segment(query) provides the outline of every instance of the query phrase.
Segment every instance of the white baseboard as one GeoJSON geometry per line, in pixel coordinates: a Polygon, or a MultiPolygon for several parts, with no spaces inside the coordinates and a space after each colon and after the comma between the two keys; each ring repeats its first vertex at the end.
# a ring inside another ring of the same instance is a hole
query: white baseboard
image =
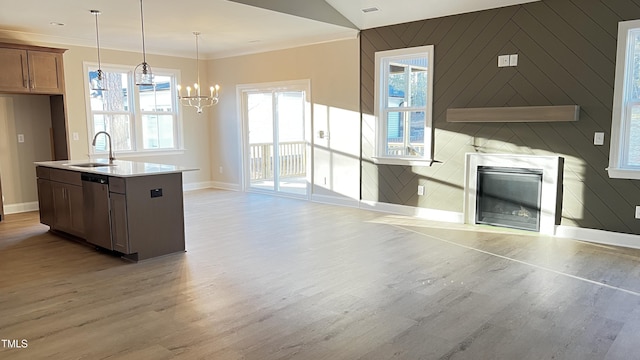
{"type": "Polygon", "coordinates": [[[341,197],[328,195],[324,195],[312,194],[311,201],[319,203],[349,207],[355,208],[359,208],[360,201],[356,199],[345,197],[341,197]]]}
{"type": "Polygon", "coordinates": [[[640,235],[621,233],[603,230],[566,226],[561,225],[556,226],[555,235],[557,237],[566,238],[590,242],[601,244],[640,249],[640,235]]]}
{"type": "Polygon", "coordinates": [[[395,214],[415,217],[428,220],[453,223],[464,223],[464,217],[463,213],[432,209],[393,204],[362,200],[360,202],[360,208],[369,210],[395,214]]]}
{"type": "MultiPolygon", "coordinates": [[[[560,225],[555,227],[555,231],[552,236],[569,239],[590,242],[605,245],[617,246],[631,248],[640,249],[640,235],[621,233],[603,230],[576,227],[560,225]]],[[[361,200],[359,207],[363,209],[413,217],[429,220],[453,223],[464,223],[464,213],[459,213],[433,209],[419,208],[408,206],[370,201],[361,200]]],[[[333,204],[342,205],[334,202],[333,204]]]]}
{"type": "Polygon", "coordinates": [[[11,214],[35,211],[39,210],[39,206],[37,201],[35,202],[22,203],[14,204],[5,204],[4,207],[4,213],[7,214],[11,214]]]}
{"type": "Polygon", "coordinates": [[[228,183],[216,181],[210,181],[211,185],[210,187],[224,190],[237,191],[242,191],[241,185],[240,184],[228,183]]]}
{"type": "Polygon", "coordinates": [[[183,183],[183,191],[188,192],[186,191],[191,191],[205,189],[214,187],[211,181],[210,181],[205,182],[183,183]]]}

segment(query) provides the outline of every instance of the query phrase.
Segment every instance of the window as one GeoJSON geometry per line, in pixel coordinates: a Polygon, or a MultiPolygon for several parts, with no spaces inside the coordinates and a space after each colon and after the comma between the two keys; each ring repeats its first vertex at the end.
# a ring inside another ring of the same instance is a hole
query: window
{"type": "Polygon", "coordinates": [[[608,171],[611,178],[640,179],[640,20],[619,22],[614,94],[609,165],[608,171]]]}
{"type": "MultiPolygon", "coordinates": [[[[105,90],[91,90],[90,82],[97,77],[97,66],[85,65],[85,73],[88,92],[87,101],[88,129],[91,140],[98,131],[106,131],[111,135],[114,151],[122,153],[132,152],[178,150],[180,146],[179,136],[180,120],[177,110],[175,86],[177,82],[177,71],[154,69],[155,74],[154,85],[136,87],[133,82],[132,68],[127,67],[111,66],[103,67],[105,90]]],[[[96,147],[90,147],[90,153],[101,153],[109,151],[105,136],[99,136],[96,140],[96,147]]]]}
{"type": "Polygon", "coordinates": [[[433,45],[419,47],[379,52],[375,55],[376,70],[375,83],[376,92],[375,97],[376,139],[377,137],[375,162],[385,164],[418,165],[430,165],[432,157],[432,143],[433,55],[433,45]]]}

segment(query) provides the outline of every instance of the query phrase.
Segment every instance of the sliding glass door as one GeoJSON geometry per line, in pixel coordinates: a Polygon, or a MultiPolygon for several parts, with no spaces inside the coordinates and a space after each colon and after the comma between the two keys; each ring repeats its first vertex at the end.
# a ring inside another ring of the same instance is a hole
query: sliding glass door
{"type": "Polygon", "coordinates": [[[307,90],[293,85],[288,86],[280,84],[276,89],[270,86],[242,91],[243,97],[245,140],[245,189],[249,190],[270,192],[303,197],[308,196],[308,147],[306,136],[308,123],[306,113],[306,98],[307,90]]]}

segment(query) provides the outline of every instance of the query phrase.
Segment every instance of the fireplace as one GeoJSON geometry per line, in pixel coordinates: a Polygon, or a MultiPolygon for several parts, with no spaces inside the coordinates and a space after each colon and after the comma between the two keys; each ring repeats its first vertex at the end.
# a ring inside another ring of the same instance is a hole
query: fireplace
{"type": "Polygon", "coordinates": [[[476,223],[501,226],[526,230],[539,231],[542,174],[542,170],[536,169],[509,168],[486,166],[478,166],[477,172],[476,217],[476,223]]]}
{"type": "Polygon", "coordinates": [[[531,230],[550,235],[555,235],[555,226],[560,224],[562,208],[562,187],[564,158],[555,156],[473,153],[467,153],[465,166],[464,211],[465,223],[474,224],[488,224],[531,230]],[[526,193],[525,200],[519,196],[526,193]],[[515,189],[508,188],[513,185],[515,189]]]}

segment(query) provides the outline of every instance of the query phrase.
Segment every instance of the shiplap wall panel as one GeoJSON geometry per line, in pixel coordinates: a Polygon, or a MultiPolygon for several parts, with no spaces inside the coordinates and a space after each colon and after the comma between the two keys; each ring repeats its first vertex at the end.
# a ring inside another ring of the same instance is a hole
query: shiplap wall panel
{"type": "MultiPolygon", "coordinates": [[[[361,107],[364,117],[373,114],[374,75],[374,51],[429,45],[435,45],[434,88],[434,158],[440,162],[430,167],[413,167],[378,165],[363,159],[362,172],[362,199],[459,212],[463,211],[464,153],[477,151],[545,155],[557,154],[565,157],[563,208],[562,224],[630,233],[640,234],[640,224],[634,217],[634,206],[640,203],[640,181],[609,179],[606,171],[611,121],[616,50],[617,25],[619,21],[640,18],[640,0],[544,0],[532,3],[361,31],[361,107]],[[536,124],[528,123],[492,124],[445,123],[446,108],[519,106],[572,105],[581,106],[580,121],[573,123],[536,124]],[[519,53],[518,67],[497,68],[497,55],[519,53]],[[593,146],[593,134],[596,130],[606,132],[606,146],[593,146]],[[426,195],[416,196],[417,184],[426,185],[426,195]]],[[[367,131],[362,142],[367,146],[373,146],[372,131],[367,131]]]]}
{"type": "Polygon", "coordinates": [[[634,14],[640,11],[640,7],[632,0],[617,0],[615,1],[605,1],[606,5],[612,9],[621,19],[624,19],[631,14],[634,14]]]}
{"type": "MultiPolygon", "coordinates": [[[[610,61],[615,63],[616,51],[616,44],[610,41],[612,36],[615,38],[616,34],[610,34],[583,11],[586,9],[582,9],[572,3],[564,1],[565,2],[550,2],[546,4],[552,9],[569,25],[577,32],[576,37],[579,41],[587,41],[593,44],[598,44],[598,47],[593,46],[593,48],[610,61]]],[[[613,74],[605,73],[606,78],[610,78],[613,74]]],[[[606,68],[600,69],[604,71],[610,69],[605,67],[606,68]]],[[[592,54],[585,54],[590,57],[592,54]]]]}

